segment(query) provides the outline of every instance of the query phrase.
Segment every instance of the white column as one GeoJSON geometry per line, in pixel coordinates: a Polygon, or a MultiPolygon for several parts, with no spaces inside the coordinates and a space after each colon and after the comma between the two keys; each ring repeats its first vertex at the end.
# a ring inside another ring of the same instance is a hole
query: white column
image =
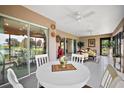
{"type": "Polygon", "coordinates": [[[56,47],[56,37],[52,37],[51,35],[51,31],[49,29],[49,39],[48,37],[49,43],[49,51],[48,49],[49,55],[49,60],[52,61],[56,61],[57,60],[56,47]]]}

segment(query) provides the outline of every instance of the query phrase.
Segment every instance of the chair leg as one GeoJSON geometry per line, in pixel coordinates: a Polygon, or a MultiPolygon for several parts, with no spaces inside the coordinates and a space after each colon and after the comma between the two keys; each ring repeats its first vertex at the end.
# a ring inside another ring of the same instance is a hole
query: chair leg
{"type": "Polygon", "coordinates": [[[81,88],[93,88],[90,86],[86,85],[81,88]]]}

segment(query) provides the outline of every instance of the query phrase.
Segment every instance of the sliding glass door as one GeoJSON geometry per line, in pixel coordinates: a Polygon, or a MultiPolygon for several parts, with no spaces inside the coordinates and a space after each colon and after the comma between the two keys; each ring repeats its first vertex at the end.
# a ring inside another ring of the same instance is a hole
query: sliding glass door
{"type": "Polygon", "coordinates": [[[31,25],[30,29],[31,27],[30,32],[30,68],[31,72],[37,71],[36,70],[35,55],[37,55],[46,54],[47,50],[46,51],[47,42],[46,44],[47,40],[46,37],[47,39],[47,37],[45,33],[46,30],[40,27],[39,27],[32,25],[31,25]]]}
{"type": "Polygon", "coordinates": [[[48,37],[47,32],[48,34],[48,30],[47,28],[43,28],[39,26],[34,25],[29,23],[24,22],[13,19],[8,18],[4,17],[1,16],[0,19],[0,85],[8,82],[7,79],[7,70],[8,68],[12,68],[17,76],[19,78],[23,77],[31,73],[36,71],[36,68],[35,55],[38,55],[43,54],[47,52],[48,44],[47,46],[48,41],[47,39],[48,37]]]}
{"type": "Polygon", "coordinates": [[[0,52],[2,57],[0,58],[4,61],[1,62],[0,68],[2,68],[1,72],[2,72],[0,76],[1,77],[0,84],[7,82],[7,76],[6,78],[7,72],[6,74],[7,69],[11,67],[15,72],[18,78],[22,77],[28,74],[27,66],[28,60],[27,54],[28,56],[27,51],[27,47],[28,41],[25,42],[25,44],[24,44],[24,40],[28,37],[27,34],[27,24],[26,24],[22,22],[13,20],[7,18],[3,18],[2,16],[3,24],[2,22],[3,31],[4,32],[0,33],[0,48],[1,46],[0,52]]]}

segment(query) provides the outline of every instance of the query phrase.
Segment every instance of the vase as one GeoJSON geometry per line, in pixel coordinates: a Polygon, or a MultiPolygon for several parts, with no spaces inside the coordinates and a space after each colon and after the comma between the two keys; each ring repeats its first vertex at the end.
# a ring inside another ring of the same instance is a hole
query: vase
{"type": "Polygon", "coordinates": [[[64,68],[66,67],[66,62],[59,62],[61,63],[61,67],[64,68]]]}
{"type": "Polygon", "coordinates": [[[62,64],[62,68],[65,68],[67,66],[64,64],[62,64]]]}

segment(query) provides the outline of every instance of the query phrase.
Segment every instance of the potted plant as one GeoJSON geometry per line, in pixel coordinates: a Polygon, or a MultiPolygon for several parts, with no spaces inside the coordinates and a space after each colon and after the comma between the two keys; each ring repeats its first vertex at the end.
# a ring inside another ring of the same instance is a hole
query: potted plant
{"type": "Polygon", "coordinates": [[[79,49],[78,53],[79,51],[80,55],[82,51],[81,50],[84,45],[84,42],[80,41],[77,43],[79,49]]]}

